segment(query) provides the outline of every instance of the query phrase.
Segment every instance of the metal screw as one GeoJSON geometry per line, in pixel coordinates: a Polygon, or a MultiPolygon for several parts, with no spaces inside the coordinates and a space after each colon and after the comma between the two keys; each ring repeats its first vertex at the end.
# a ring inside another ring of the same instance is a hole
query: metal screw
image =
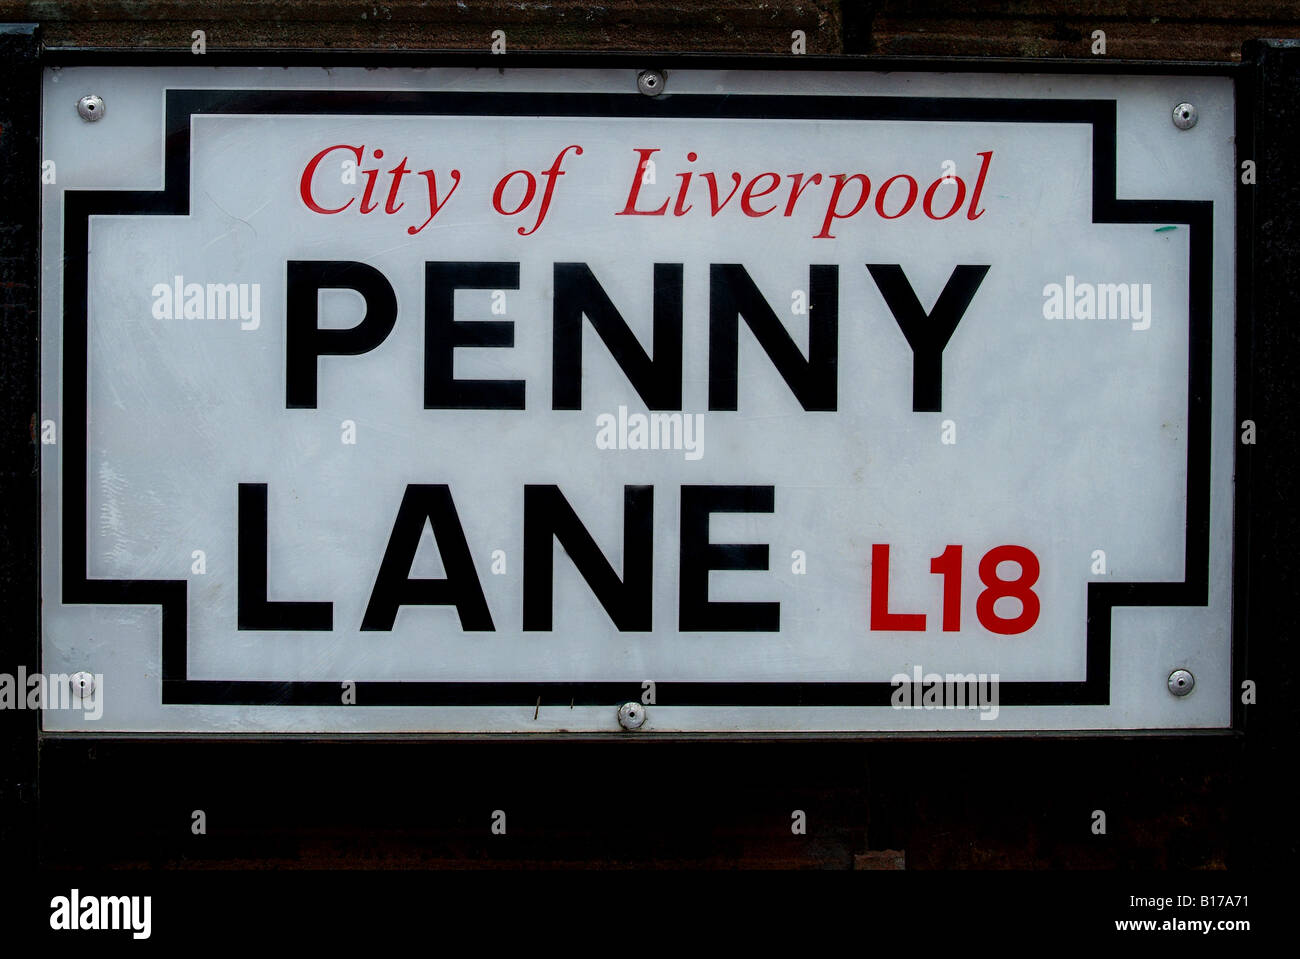
{"type": "Polygon", "coordinates": [[[623,704],[619,707],[617,715],[619,723],[624,729],[633,730],[640,728],[645,722],[648,717],[646,708],[639,702],[631,701],[623,704]]]}
{"type": "Polygon", "coordinates": [[[1190,694],[1196,683],[1193,674],[1185,669],[1179,668],[1170,673],[1167,683],[1170,692],[1175,696],[1181,697],[1190,694]]]}
{"type": "Polygon", "coordinates": [[[75,673],[69,678],[72,690],[77,693],[80,697],[84,697],[93,693],[95,688],[95,683],[93,675],[90,672],[82,671],[75,673]]]}
{"type": "Polygon", "coordinates": [[[1174,125],[1181,130],[1187,130],[1195,126],[1197,122],[1197,111],[1193,104],[1186,102],[1181,102],[1173,109],[1172,118],[1174,125]]]}
{"type": "Polygon", "coordinates": [[[665,77],[661,72],[654,70],[645,70],[638,75],[637,82],[638,90],[643,94],[654,97],[659,95],[663,90],[665,83],[665,77]]]}
{"type": "Polygon", "coordinates": [[[105,112],[105,103],[101,96],[91,94],[81,97],[78,102],[77,107],[78,112],[82,119],[91,122],[101,119],[105,112]]]}

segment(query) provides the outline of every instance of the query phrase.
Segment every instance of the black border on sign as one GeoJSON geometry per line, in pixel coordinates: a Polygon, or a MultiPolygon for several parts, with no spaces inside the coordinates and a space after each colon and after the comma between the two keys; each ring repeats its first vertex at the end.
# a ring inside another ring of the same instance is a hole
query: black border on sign
{"type": "MultiPolygon", "coordinates": [[[[653,98],[637,94],[167,89],[165,183],[161,191],[69,190],[64,192],[63,449],[62,602],[70,604],[156,605],[162,608],[162,704],[342,706],[338,682],[194,680],[187,673],[187,580],[90,579],[87,575],[88,249],[90,217],[109,215],[184,215],[189,213],[191,120],[196,115],[247,114],[644,117],[875,120],[934,120],[966,122],[1085,123],[1092,129],[1092,223],[1186,224],[1190,232],[1187,479],[1185,529],[1185,579],[1181,582],[1088,582],[1086,670],[1084,681],[1001,683],[1000,705],[1106,705],[1110,699],[1111,611],[1115,606],[1195,606],[1207,603],[1209,564],[1213,203],[1209,201],[1123,200],[1116,197],[1116,101],[1109,100],[933,98],[865,96],[667,94],[653,98]]],[[[640,682],[357,682],[356,706],[528,706],[544,704],[609,705],[641,698],[640,682]]],[[[656,688],[658,706],[888,706],[894,686],[889,683],[658,682],[656,688]]]]}

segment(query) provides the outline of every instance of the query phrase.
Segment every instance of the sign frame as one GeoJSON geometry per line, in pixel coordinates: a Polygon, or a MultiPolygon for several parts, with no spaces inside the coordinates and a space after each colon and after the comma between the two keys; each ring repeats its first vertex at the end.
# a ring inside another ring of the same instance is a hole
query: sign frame
{"type": "MultiPolygon", "coordinates": [[[[206,54],[199,63],[191,54],[158,51],[42,50],[33,30],[31,62],[36,91],[27,91],[39,104],[40,78],[44,67],[92,65],[153,66],[454,66],[538,68],[626,68],[633,79],[640,69],[723,69],[880,71],[1034,73],[1190,75],[1229,76],[1235,86],[1238,163],[1253,154],[1254,118],[1250,109],[1252,76],[1246,65],[1210,63],[1181,64],[1123,61],[1055,61],[960,59],[955,60],[786,57],[657,56],[634,54],[439,54],[412,51],[374,52],[338,51],[255,51],[206,54]]],[[[295,684],[286,692],[284,683],[216,684],[237,689],[201,690],[184,673],[184,610],[182,589],[178,655],[174,590],[141,590],[141,584],[91,588],[88,583],[64,585],[68,601],[158,603],[163,605],[164,654],[163,703],[202,702],[213,692],[231,702],[248,702],[247,696],[273,697],[277,704],[337,703],[337,683],[295,684]]],[[[1082,683],[1006,683],[1001,694],[1003,705],[1106,702],[1109,664],[1109,609],[1122,596],[1129,600],[1122,605],[1168,604],[1170,592],[1180,596],[1204,590],[1204,575],[1183,584],[1146,584],[1149,588],[1110,583],[1089,585],[1089,619],[1093,619],[1095,596],[1098,628],[1089,627],[1088,678],[1082,683]]],[[[433,739],[608,739],[611,733],[483,733],[439,732],[291,734],[279,733],[183,733],[57,732],[38,729],[37,736],[95,740],[163,737],[207,741],[226,739],[394,740],[433,739]]],[[[1232,688],[1246,675],[1247,596],[1250,545],[1251,449],[1235,444],[1232,688]]],[[[1254,241],[1252,192],[1238,185],[1236,406],[1238,423],[1251,408],[1253,357],[1251,248],[1254,241]]],[[[452,698],[443,702],[487,705],[532,703],[536,696],[570,699],[578,686],[593,687],[582,691],[585,703],[605,705],[635,697],[633,688],[623,683],[576,684],[510,683],[485,695],[482,690],[445,689],[433,691],[452,698]]],[[[1158,209],[1133,209],[1144,201],[1117,201],[1114,196],[1114,163],[1109,164],[1110,182],[1100,175],[1094,178],[1094,223],[1098,213],[1187,223],[1193,227],[1193,274],[1198,257],[1209,258],[1209,244],[1202,228],[1199,246],[1196,239],[1197,201],[1157,201],[1158,209]]],[[[962,731],[782,732],[760,733],[650,731],[639,735],[643,739],[800,740],[948,739],[990,735],[962,731]]],[[[829,695],[837,705],[878,704],[888,701],[889,683],[839,684],[790,684],[675,684],[727,686],[754,685],[786,687],[767,691],[782,698],[762,701],[763,705],[824,705],[818,695],[829,695]],[[819,694],[808,686],[873,687],[853,690],[835,689],[819,694]]],[[[1083,730],[1073,731],[999,731],[995,737],[1104,738],[1133,734],[1176,738],[1240,733],[1244,730],[1246,707],[1236,701],[1229,729],[1164,729],[1148,731],[1083,730]]],[[[29,577],[39,590],[34,564],[40,550],[38,478],[17,488],[19,515],[30,516],[30,528],[21,528],[18,543],[35,542],[29,577]]],[[[1187,552],[1190,558],[1197,546],[1191,514],[1195,502],[1208,495],[1208,450],[1204,471],[1189,472],[1187,552]],[[1197,477],[1203,490],[1192,489],[1197,477]]],[[[188,184],[186,177],[173,181],[173,156],[188,137],[189,112],[184,114],[185,131],[172,125],[181,115],[173,116],[169,98],[166,196],[173,182],[188,184]]],[[[17,411],[37,409],[37,385],[28,383],[32,393],[6,388],[4,401],[13,422],[17,411]]],[[[19,209],[26,209],[33,219],[25,222],[31,231],[39,231],[39,185],[25,184],[19,209]]],[[[1108,142],[1105,115],[1094,116],[1094,158],[1113,148],[1113,108],[1108,142]]],[[[40,663],[40,629],[38,620],[31,631],[33,647],[26,661],[40,663]]],[[[716,692],[729,704],[747,693],[730,689],[716,692]]],[[[25,359],[39,379],[39,349],[25,359]]],[[[388,683],[392,686],[410,687],[484,685],[388,683]]],[[[22,451],[23,459],[40,458],[40,445],[22,451]]],[[[39,290],[39,263],[31,274],[31,290],[39,290]]],[[[1050,101],[1026,101],[1044,109],[1060,107],[1050,101]]],[[[39,106],[34,137],[39,157],[39,106]]],[[[71,421],[64,435],[76,435],[76,423],[71,421]]],[[[370,689],[365,699],[372,703],[378,690],[370,689]]],[[[686,704],[681,695],[673,695],[671,702],[686,704]]],[[[1198,527],[1208,529],[1208,511],[1198,527]]],[[[1203,562],[1189,565],[1205,574],[1203,562]]],[[[38,322],[30,332],[33,346],[38,322]]],[[[29,253],[39,250],[33,240],[29,253]]],[[[71,534],[65,526],[65,545],[71,534]]],[[[84,535],[79,544],[84,557],[84,535]]],[[[187,142],[182,153],[188,161],[187,142]]],[[[1208,396],[1201,405],[1208,411],[1208,396]]]]}

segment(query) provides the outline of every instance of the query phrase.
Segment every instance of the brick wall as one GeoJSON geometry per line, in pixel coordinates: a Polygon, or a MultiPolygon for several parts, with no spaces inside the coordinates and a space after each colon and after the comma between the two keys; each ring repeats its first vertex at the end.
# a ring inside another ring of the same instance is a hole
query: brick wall
{"type": "Polygon", "coordinates": [[[380,3],[337,0],[215,0],[199,5],[183,0],[151,0],[148,4],[108,0],[62,0],[24,3],[0,0],[0,21],[41,21],[50,46],[188,47],[192,29],[205,29],[210,49],[280,47],[483,50],[493,29],[505,30],[510,50],[635,50],[788,53],[793,30],[804,30],[808,54],[868,54],[906,56],[1090,57],[1093,31],[1105,31],[1108,57],[1142,59],[1239,60],[1242,41],[1253,36],[1300,36],[1300,4],[1278,0],[1103,2],[1083,4],[1055,0],[986,2],[836,2],[832,0],[701,0],[697,2],[639,2],[632,0],[526,2],[434,0],[380,3]]]}

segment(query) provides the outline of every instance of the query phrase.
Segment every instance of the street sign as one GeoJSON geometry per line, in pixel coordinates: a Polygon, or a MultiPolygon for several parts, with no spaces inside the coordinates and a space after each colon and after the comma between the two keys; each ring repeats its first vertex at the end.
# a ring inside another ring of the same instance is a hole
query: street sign
{"type": "Polygon", "coordinates": [[[1233,449],[1251,438],[1234,413],[1235,165],[1233,87],[1226,77],[688,69],[639,81],[637,69],[83,67],[46,70],[43,95],[42,680],[51,689],[75,674],[69,708],[44,711],[45,730],[105,733],[845,733],[1212,729],[1232,724],[1233,449]]]}

